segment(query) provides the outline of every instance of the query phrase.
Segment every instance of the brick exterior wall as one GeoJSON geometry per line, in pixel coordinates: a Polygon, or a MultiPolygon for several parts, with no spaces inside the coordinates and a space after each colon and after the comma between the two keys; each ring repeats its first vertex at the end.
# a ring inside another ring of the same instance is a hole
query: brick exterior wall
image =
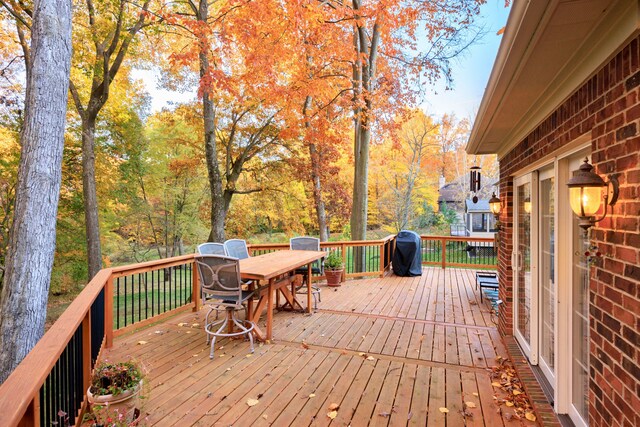
{"type": "Polygon", "coordinates": [[[640,37],[634,39],[500,161],[500,198],[507,203],[501,214],[502,227],[499,257],[500,297],[505,303],[501,307],[499,325],[502,334],[512,335],[513,297],[511,261],[513,230],[513,174],[586,133],[591,135],[592,161],[596,171],[602,176],[617,172],[620,185],[620,196],[612,214],[592,228],[591,241],[597,245],[604,256],[590,271],[590,366],[589,421],[591,426],[640,426],[640,100],[640,37]]]}

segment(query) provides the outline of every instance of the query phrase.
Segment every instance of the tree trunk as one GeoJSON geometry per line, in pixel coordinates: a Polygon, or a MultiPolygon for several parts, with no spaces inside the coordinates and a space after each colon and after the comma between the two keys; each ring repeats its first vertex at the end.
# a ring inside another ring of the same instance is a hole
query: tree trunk
{"type": "MultiPolygon", "coordinates": [[[[225,239],[225,231],[224,227],[227,210],[225,206],[224,196],[222,188],[222,182],[217,154],[217,145],[215,131],[215,115],[213,103],[208,92],[205,90],[203,94],[203,112],[205,147],[206,160],[210,190],[211,202],[210,220],[211,224],[211,231],[208,240],[212,242],[223,242],[225,239]]],[[[200,70],[200,78],[202,79],[209,74],[210,65],[205,41],[201,41],[199,54],[200,70]]],[[[200,0],[198,9],[197,20],[206,23],[208,19],[208,5],[206,0],[200,0]]]]}
{"type": "Polygon", "coordinates": [[[370,130],[366,124],[366,120],[359,120],[359,126],[355,133],[356,135],[354,159],[355,165],[353,191],[353,203],[351,219],[351,240],[365,240],[366,236],[368,195],[368,177],[369,155],[369,147],[371,136],[370,130]]]}
{"type": "Polygon", "coordinates": [[[87,246],[88,268],[88,276],[89,280],[95,276],[102,267],[101,246],[97,195],[96,186],[95,161],[95,127],[97,114],[92,114],[88,112],[82,117],[82,149],[83,185],[83,198],[85,217],[85,226],[87,246]]]}
{"type": "Polygon", "coordinates": [[[0,304],[0,384],[4,381],[42,336],[44,328],[48,295],[56,241],[55,230],[61,179],[61,167],[65,127],[71,54],[71,0],[35,0],[33,7],[34,15],[32,27],[31,58],[26,90],[24,131],[21,136],[21,156],[14,219],[11,229],[8,256],[0,304]]]}
{"type": "Polygon", "coordinates": [[[328,241],[328,231],[325,204],[322,195],[322,186],[320,176],[320,170],[321,164],[316,145],[310,142],[309,147],[311,163],[311,167],[313,190],[313,194],[319,229],[319,237],[321,242],[328,241]]]}
{"type": "MultiPolygon", "coordinates": [[[[309,143],[309,148],[311,168],[311,178],[313,189],[313,194],[319,229],[319,237],[321,242],[328,241],[328,234],[326,213],[325,206],[322,196],[322,185],[320,173],[321,163],[320,155],[315,144],[313,143],[309,143]]],[[[306,131],[309,131],[312,126],[308,117],[308,111],[311,107],[312,100],[312,96],[307,96],[303,108],[303,114],[305,118],[305,123],[304,123],[306,131]]]]}

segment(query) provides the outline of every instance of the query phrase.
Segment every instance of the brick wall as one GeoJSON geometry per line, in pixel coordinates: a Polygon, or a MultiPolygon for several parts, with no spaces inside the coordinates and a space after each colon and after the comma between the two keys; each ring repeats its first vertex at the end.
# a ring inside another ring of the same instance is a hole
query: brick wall
{"type": "Polygon", "coordinates": [[[596,172],[603,176],[617,172],[620,185],[620,196],[612,215],[592,228],[591,239],[604,255],[602,261],[591,268],[590,295],[590,382],[589,409],[591,426],[640,426],[640,314],[640,59],[640,37],[633,40],[500,161],[500,196],[507,206],[501,214],[502,229],[499,255],[500,297],[505,303],[501,307],[499,326],[502,334],[512,334],[513,295],[511,270],[513,173],[546,156],[585,133],[590,134],[592,141],[592,159],[596,172]]]}

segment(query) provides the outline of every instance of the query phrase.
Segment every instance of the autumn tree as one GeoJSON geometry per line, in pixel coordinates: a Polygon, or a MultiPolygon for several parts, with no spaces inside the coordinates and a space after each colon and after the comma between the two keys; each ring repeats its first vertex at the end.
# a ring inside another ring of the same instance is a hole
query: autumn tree
{"type": "MultiPolygon", "coordinates": [[[[96,189],[95,144],[96,124],[100,113],[109,98],[111,86],[139,32],[154,21],[149,19],[149,8],[151,1],[147,0],[140,4],[124,0],[113,1],[97,0],[78,1],[74,2],[74,44],[73,71],[70,84],[70,91],[75,109],[81,120],[83,194],[89,278],[93,277],[102,267],[102,257],[97,193],[96,189]]],[[[24,2],[2,2],[2,4],[15,18],[22,49],[28,59],[28,49],[27,38],[24,33],[31,27],[31,11],[24,2]]]]}
{"type": "MultiPolygon", "coordinates": [[[[186,41],[179,45],[172,57],[174,65],[188,68],[198,63],[199,93],[202,99],[202,112],[204,132],[204,143],[211,199],[210,221],[212,229],[208,240],[219,241],[225,240],[225,221],[234,195],[250,194],[270,188],[263,182],[249,188],[239,186],[241,174],[260,172],[264,178],[268,176],[267,170],[256,171],[250,166],[251,160],[259,156],[266,158],[279,158],[283,153],[284,145],[294,137],[295,127],[285,129],[283,125],[292,115],[293,105],[298,98],[293,93],[300,88],[293,84],[297,66],[296,55],[290,56],[292,43],[288,20],[283,18],[292,9],[274,0],[263,0],[252,2],[209,2],[202,0],[197,3],[192,2],[180,3],[167,12],[167,22],[181,31],[186,41]]],[[[264,162],[267,167],[272,163],[264,162]]]]}
{"type": "Polygon", "coordinates": [[[369,153],[372,134],[376,121],[380,116],[380,105],[375,103],[383,92],[386,98],[403,99],[410,105],[412,92],[419,89],[425,81],[430,82],[442,76],[450,82],[450,61],[467,47],[474,39],[473,18],[478,12],[483,0],[450,0],[439,2],[410,1],[406,2],[394,1],[375,2],[364,0],[352,0],[351,4],[344,3],[345,18],[350,18],[353,26],[353,77],[354,163],[353,207],[351,221],[352,239],[366,239],[369,153]]]}
{"type": "MultiPolygon", "coordinates": [[[[416,198],[423,200],[427,198],[426,188],[432,188],[435,178],[432,172],[430,177],[428,171],[434,171],[434,165],[437,164],[439,153],[439,146],[436,141],[440,130],[438,124],[423,112],[419,110],[413,113],[413,117],[403,124],[396,137],[397,141],[391,141],[391,146],[388,150],[384,150],[385,162],[378,172],[383,177],[388,191],[386,197],[382,198],[382,202],[390,212],[388,223],[393,227],[392,231],[396,233],[408,227],[418,205],[416,198]]],[[[434,196],[433,191],[430,196],[434,196]]]]}
{"type": "Polygon", "coordinates": [[[25,120],[21,138],[21,154],[13,222],[10,234],[8,255],[0,302],[0,383],[4,381],[37,342],[43,334],[51,273],[55,247],[55,227],[61,176],[61,163],[65,128],[71,56],[71,2],[67,0],[35,0],[33,6],[33,17],[30,48],[26,60],[28,66],[25,105],[25,120]]]}

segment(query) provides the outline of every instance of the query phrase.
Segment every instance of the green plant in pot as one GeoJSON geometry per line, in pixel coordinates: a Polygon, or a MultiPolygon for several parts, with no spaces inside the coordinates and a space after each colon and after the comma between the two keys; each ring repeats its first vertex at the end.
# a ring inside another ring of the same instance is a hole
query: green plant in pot
{"type": "Polygon", "coordinates": [[[340,286],[342,275],[344,271],[344,264],[341,256],[339,256],[335,251],[331,251],[327,256],[324,261],[324,271],[328,286],[340,286]]]}
{"type": "Polygon", "coordinates": [[[108,427],[136,425],[140,414],[141,393],[144,381],[144,373],[142,367],[136,362],[131,361],[127,362],[102,362],[95,368],[91,378],[91,384],[87,392],[87,396],[91,411],[91,419],[98,425],[108,427]]]}

